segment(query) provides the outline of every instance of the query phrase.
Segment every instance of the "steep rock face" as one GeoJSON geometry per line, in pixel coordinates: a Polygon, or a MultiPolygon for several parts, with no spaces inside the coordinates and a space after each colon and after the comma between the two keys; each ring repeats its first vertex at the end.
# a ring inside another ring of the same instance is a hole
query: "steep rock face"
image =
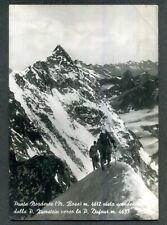
{"type": "Polygon", "coordinates": [[[48,57],[47,60],[52,67],[53,64],[53,66],[57,65],[63,69],[68,70],[66,71],[70,71],[74,69],[74,66],[76,70],[78,68],[76,67],[75,66],[75,65],[73,61],[66,51],[59,45],[54,49],[54,50],[51,56],[48,57]]]}
{"type": "Polygon", "coordinates": [[[34,210],[32,214],[35,214],[38,207],[31,207],[30,205],[22,207],[27,212],[20,217],[21,214],[13,213],[20,209],[15,202],[24,204],[24,202],[30,204],[31,201],[40,202],[50,202],[54,198],[68,189],[72,183],[76,182],[76,179],[69,168],[66,162],[57,157],[51,152],[49,147],[47,143],[44,138],[45,134],[41,133],[41,130],[30,120],[19,102],[14,98],[14,94],[10,91],[9,100],[10,124],[10,139],[9,162],[9,167],[10,171],[9,176],[9,182],[10,215],[12,219],[24,219],[29,213],[32,208],[34,210]]]}
{"type": "Polygon", "coordinates": [[[23,161],[17,161],[16,157],[14,152],[10,151],[10,181],[9,185],[10,187],[9,191],[10,207],[10,215],[11,219],[22,219],[26,218],[29,214],[33,215],[36,214],[36,210],[42,207],[38,206],[34,206],[33,203],[46,203],[52,200],[60,194],[64,192],[70,187],[71,183],[76,182],[76,179],[72,174],[65,162],[63,162],[58,158],[54,155],[50,153],[51,154],[37,156],[37,155],[27,160],[23,161]],[[21,209],[18,204],[23,204],[22,209],[26,212],[22,215],[15,213],[21,209]]]}
{"type": "MultiPolygon", "coordinates": [[[[14,97],[16,101],[20,102],[21,107],[25,109],[26,115],[31,122],[40,133],[42,138],[41,142],[44,148],[33,148],[33,155],[39,155],[39,150],[41,153],[48,148],[58,157],[65,161],[74,175],[79,180],[92,171],[92,166],[91,161],[88,155],[88,151],[93,141],[97,139],[101,130],[107,130],[115,139],[117,143],[117,160],[123,161],[131,165],[137,173],[141,174],[147,186],[151,189],[156,189],[152,186],[157,182],[157,175],[145,161],[145,157],[143,157],[144,151],[136,136],[128,130],[123,122],[112,107],[110,103],[110,99],[105,96],[101,88],[100,79],[101,81],[101,75],[95,71],[92,67],[88,67],[83,64],[73,61],[61,46],[57,46],[52,55],[48,57],[46,61],[38,61],[24,71],[19,73],[13,72],[10,76],[10,90],[14,93],[14,97]],[[134,156],[132,158],[132,151],[134,156]]],[[[13,135],[13,139],[17,139],[18,131],[13,135]]],[[[30,148],[32,151],[32,143],[30,143],[26,149],[30,148]]],[[[23,153],[24,149],[19,147],[19,151],[23,153]]],[[[14,146],[14,151],[18,147],[14,146]]],[[[111,159],[114,160],[114,154],[111,159]]],[[[20,106],[17,105],[15,110],[20,106]]]]}
{"type": "MultiPolygon", "coordinates": [[[[15,94],[15,98],[21,103],[32,123],[36,125],[43,136],[49,143],[51,150],[66,161],[70,161],[71,169],[73,166],[73,171],[79,176],[84,176],[86,172],[91,169],[91,163],[89,158],[87,164],[87,158],[88,148],[92,143],[94,138],[90,132],[85,127],[87,120],[86,116],[89,110],[91,114],[92,104],[94,104],[94,118],[92,119],[90,114],[90,122],[96,119],[98,122],[100,111],[96,109],[96,104],[91,101],[98,101],[99,96],[96,97],[95,89],[99,90],[99,86],[96,82],[96,79],[87,71],[83,71],[77,72],[75,66],[71,69],[73,70],[69,72],[66,66],[54,64],[52,64],[49,56],[47,62],[36,62],[33,66],[28,68],[22,73],[13,73],[10,77],[10,86],[15,94]],[[86,111],[85,116],[83,108],[86,111]],[[79,112],[83,110],[83,113],[79,112]],[[99,111],[99,114],[95,114],[99,111]]],[[[90,125],[91,131],[95,133],[98,128],[96,123],[94,127],[90,125]]],[[[58,56],[54,52],[53,56],[55,61],[56,62],[58,56]]],[[[63,54],[61,59],[63,60],[64,54],[64,50],[60,50],[63,54]]],[[[55,49],[59,49],[59,47],[55,49]]]]}
{"type": "Polygon", "coordinates": [[[17,160],[23,160],[28,159],[36,154],[44,154],[49,152],[49,147],[43,139],[40,131],[32,122],[27,116],[25,111],[19,102],[14,98],[14,95],[11,91],[9,95],[9,100],[10,130],[10,151],[15,152],[17,160]]]}

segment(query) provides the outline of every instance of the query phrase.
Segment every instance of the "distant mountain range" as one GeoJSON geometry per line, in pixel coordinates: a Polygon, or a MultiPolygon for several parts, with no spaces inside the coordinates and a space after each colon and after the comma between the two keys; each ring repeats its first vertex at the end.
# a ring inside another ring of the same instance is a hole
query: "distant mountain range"
{"type": "Polygon", "coordinates": [[[121,76],[128,70],[135,76],[142,74],[144,72],[146,72],[154,76],[157,76],[158,74],[158,64],[159,63],[150,61],[151,60],[137,62],[133,61],[129,61],[126,63],[111,64],[99,65],[94,65],[90,64],[88,65],[82,62],[83,61],[78,61],[76,60],[75,62],[85,66],[88,68],[94,69],[97,73],[99,73],[105,77],[116,76],[121,76]]]}

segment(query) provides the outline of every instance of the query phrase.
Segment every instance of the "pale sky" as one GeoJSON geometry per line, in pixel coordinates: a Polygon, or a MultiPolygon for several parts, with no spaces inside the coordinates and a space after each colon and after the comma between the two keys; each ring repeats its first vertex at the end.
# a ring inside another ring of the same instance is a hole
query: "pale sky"
{"type": "Polygon", "coordinates": [[[51,55],[55,47],[59,44],[63,47],[74,60],[77,59],[89,64],[101,64],[135,61],[147,60],[158,61],[158,6],[152,5],[11,5],[9,11],[9,67],[14,70],[22,70],[33,63],[38,60],[45,60],[47,56],[51,55]]]}

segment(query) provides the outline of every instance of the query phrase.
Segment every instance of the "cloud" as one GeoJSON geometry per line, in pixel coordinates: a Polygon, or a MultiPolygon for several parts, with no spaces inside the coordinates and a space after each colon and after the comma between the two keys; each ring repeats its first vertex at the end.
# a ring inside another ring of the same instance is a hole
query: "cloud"
{"type": "Polygon", "coordinates": [[[34,61],[44,59],[50,54],[57,44],[61,44],[72,57],[74,59],[80,59],[87,63],[96,63],[100,64],[109,63],[113,63],[131,60],[136,60],[136,61],[149,59],[154,61],[158,61],[158,10],[157,6],[151,5],[148,6],[144,5],[92,5],[12,5],[10,8],[10,33],[9,31],[10,65],[11,68],[20,70],[33,63],[34,61]]]}

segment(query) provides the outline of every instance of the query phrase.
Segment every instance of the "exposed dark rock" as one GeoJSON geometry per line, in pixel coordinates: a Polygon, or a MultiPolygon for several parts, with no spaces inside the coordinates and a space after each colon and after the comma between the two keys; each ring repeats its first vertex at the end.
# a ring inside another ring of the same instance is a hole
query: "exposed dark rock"
{"type": "MultiPolygon", "coordinates": [[[[127,71],[123,74],[122,78],[114,78],[108,79],[108,81],[107,85],[111,84],[111,88],[107,89],[103,88],[103,92],[107,97],[107,98],[111,99],[111,104],[117,111],[122,112],[129,112],[130,109],[137,110],[147,108],[151,108],[158,104],[158,78],[147,73],[144,73],[140,75],[136,76],[133,75],[131,71],[127,71]]],[[[103,80],[100,82],[103,82],[103,86],[105,87],[105,83],[103,80]]]]}
{"type": "Polygon", "coordinates": [[[10,211],[11,219],[25,219],[29,214],[34,215],[41,206],[32,206],[31,203],[33,201],[37,203],[48,203],[60,194],[68,189],[72,183],[76,182],[76,178],[73,176],[66,163],[62,161],[54,155],[50,153],[46,155],[35,156],[30,159],[21,162],[16,160],[15,152],[10,151],[10,181],[9,185],[10,189],[9,195],[10,199],[10,211]],[[17,216],[16,210],[18,210],[21,208],[27,212],[21,216],[19,215],[17,216]],[[21,207],[17,206],[16,202],[23,203],[28,203],[28,206],[21,207]]]}

